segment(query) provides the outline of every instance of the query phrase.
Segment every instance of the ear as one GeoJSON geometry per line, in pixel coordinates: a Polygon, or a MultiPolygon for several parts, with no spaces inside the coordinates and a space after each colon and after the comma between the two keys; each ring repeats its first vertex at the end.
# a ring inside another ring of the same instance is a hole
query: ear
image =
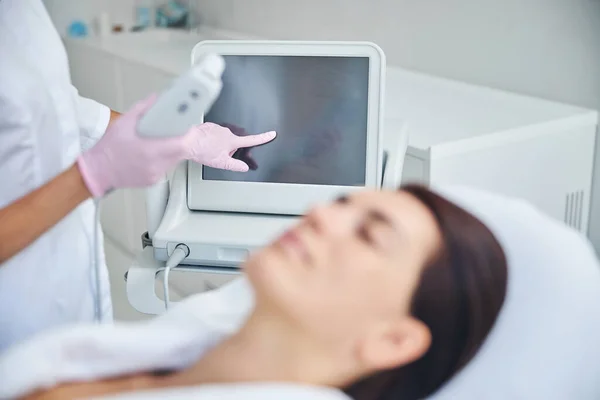
{"type": "Polygon", "coordinates": [[[423,356],[429,348],[431,343],[431,333],[427,326],[422,322],[413,318],[407,318],[400,321],[396,321],[384,324],[372,330],[360,341],[358,350],[359,362],[371,371],[385,370],[394,368],[409,364],[415,361],[423,356]]]}

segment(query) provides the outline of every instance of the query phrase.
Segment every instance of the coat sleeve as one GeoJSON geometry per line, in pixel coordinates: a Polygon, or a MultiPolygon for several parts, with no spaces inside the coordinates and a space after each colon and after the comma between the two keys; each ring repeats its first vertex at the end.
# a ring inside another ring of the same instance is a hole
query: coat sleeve
{"type": "Polygon", "coordinates": [[[76,106],[77,118],[80,130],[82,152],[90,148],[100,139],[107,129],[110,119],[110,108],[94,100],[80,96],[77,89],[73,86],[72,91],[76,106]]]}

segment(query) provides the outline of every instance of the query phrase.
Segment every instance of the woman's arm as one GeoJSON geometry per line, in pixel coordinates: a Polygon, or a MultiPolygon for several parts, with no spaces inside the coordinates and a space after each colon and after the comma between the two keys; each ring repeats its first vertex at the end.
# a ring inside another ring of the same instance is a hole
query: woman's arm
{"type": "Polygon", "coordinates": [[[93,146],[105,133],[109,125],[117,119],[121,114],[111,109],[107,106],[97,101],[81,96],[75,87],[71,85],[73,99],[76,105],[76,114],[80,132],[81,147],[83,151],[87,150],[93,146]]]}
{"type": "Polygon", "coordinates": [[[0,266],[40,237],[44,233],[72,211],[76,207],[91,195],[82,178],[78,168],[75,164],[68,169],[44,185],[0,210],[0,266]]]}
{"type": "Polygon", "coordinates": [[[121,116],[122,114],[118,112],[111,109],[110,110],[109,125],[121,116]]]}
{"type": "Polygon", "coordinates": [[[97,380],[86,382],[72,383],[62,384],[53,388],[39,391],[25,396],[20,400],[56,400],[108,396],[130,392],[155,389],[164,387],[161,383],[163,378],[143,373],[135,375],[126,376],[103,380],[97,380]]]}

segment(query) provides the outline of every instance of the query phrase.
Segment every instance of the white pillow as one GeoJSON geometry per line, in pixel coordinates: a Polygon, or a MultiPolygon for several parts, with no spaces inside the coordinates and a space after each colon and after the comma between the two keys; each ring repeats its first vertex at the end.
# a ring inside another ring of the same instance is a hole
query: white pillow
{"type": "Polygon", "coordinates": [[[438,192],[475,215],[494,233],[504,249],[508,262],[508,286],[506,300],[495,325],[483,346],[473,360],[453,379],[430,399],[469,399],[503,400],[510,399],[579,400],[600,399],[600,266],[593,248],[583,235],[548,217],[527,203],[519,200],[470,189],[454,187],[440,188],[438,192]]]}

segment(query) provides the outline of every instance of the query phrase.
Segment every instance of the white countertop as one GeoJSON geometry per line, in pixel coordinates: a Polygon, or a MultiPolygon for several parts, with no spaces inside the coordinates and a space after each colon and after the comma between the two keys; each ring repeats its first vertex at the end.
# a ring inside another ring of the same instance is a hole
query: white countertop
{"type": "MultiPolygon", "coordinates": [[[[572,106],[431,76],[387,65],[385,116],[387,127],[394,126],[394,119],[408,122],[411,134],[410,146],[424,151],[439,144],[494,136],[511,130],[517,133],[526,129],[554,124],[568,125],[574,127],[598,123],[598,112],[572,106]]],[[[158,30],[136,33],[123,33],[104,38],[64,39],[70,41],[78,41],[120,57],[149,66],[170,74],[176,75],[189,68],[192,48],[200,41],[211,39],[254,39],[250,36],[232,32],[208,29],[203,29],[193,33],[169,30],[158,30]]]]}
{"type": "MultiPolygon", "coordinates": [[[[599,122],[597,111],[587,109],[493,89],[440,78],[388,66],[385,110],[386,116],[399,115],[408,122],[411,134],[410,146],[423,150],[445,143],[459,144],[456,141],[490,138],[501,135],[506,137],[509,132],[519,135],[526,131],[534,135],[537,128],[543,128],[549,125],[575,128],[584,125],[595,125],[599,122]]],[[[537,129],[541,133],[548,129],[537,129]]]]}
{"type": "Polygon", "coordinates": [[[73,43],[84,43],[88,46],[106,51],[111,54],[155,68],[169,74],[178,75],[190,67],[192,49],[199,42],[204,40],[225,39],[252,39],[252,37],[229,31],[203,29],[193,32],[170,29],[155,29],[147,31],[131,33],[119,33],[106,37],[68,38],[63,39],[73,43]]]}

